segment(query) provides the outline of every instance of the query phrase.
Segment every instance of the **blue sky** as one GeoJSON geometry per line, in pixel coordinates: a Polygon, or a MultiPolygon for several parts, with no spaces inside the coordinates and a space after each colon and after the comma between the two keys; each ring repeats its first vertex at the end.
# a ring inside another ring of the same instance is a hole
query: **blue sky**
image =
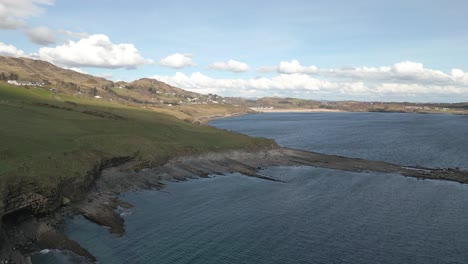
{"type": "Polygon", "coordinates": [[[468,1],[421,1],[417,0],[395,1],[254,1],[150,1],[136,0],[132,1],[88,0],[73,1],[59,0],[0,0],[0,55],[29,56],[49,61],[57,65],[117,80],[129,81],[144,77],[153,77],[183,88],[201,92],[214,92],[222,95],[258,97],[263,96],[288,96],[332,100],[339,99],[413,101],[468,101],[468,28],[468,1]]]}

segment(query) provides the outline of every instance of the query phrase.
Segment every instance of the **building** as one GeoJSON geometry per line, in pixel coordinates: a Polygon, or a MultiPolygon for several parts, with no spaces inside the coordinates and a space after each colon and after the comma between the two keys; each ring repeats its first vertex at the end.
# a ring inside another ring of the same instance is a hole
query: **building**
{"type": "Polygon", "coordinates": [[[24,81],[14,80],[8,80],[7,82],[12,85],[19,86],[33,86],[40,87],[44,86],[44,83],[42,82],[24,81]]]}

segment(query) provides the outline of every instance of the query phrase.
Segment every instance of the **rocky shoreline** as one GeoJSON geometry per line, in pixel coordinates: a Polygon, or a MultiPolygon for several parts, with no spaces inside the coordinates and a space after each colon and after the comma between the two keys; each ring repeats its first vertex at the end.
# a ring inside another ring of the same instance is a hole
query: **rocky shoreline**
{"type": "Polygon", "coordinates": [[[248,151],[244,150],[176,157],[153,166],[135,160],[130,157],[121,157],[99,163],[86,177],[79,182],[69,183],[62,186],[55,198],[63,200],[58,201],[48,198],[44,198],[43,207],[51,207],[33,212],[30,207],[21,208],[2,217],[2,226],[0,237],[1,246],[0,257],[0,263],[31,263],[28,256],[32,253],[44,249],[56,249],[70,251],[87,258],[92,261],[96,261],[95,257],[76,242],[69,239],[61,232],[64,221],[67,217],[82,215],[91,221],[108,228],[109,232],[121,237],[125,232],[125,224],[116,209],[121,208],[128,208],[133,206],[118,199],[119,193],[143,189],[163,189],[165,181],[181,181],[214,175],[221,175],[237,172],[247,176],[273,181],[280,181],[261,173],[261,168],[276,166],[308,166],[355,172],[372,172],[395,173],[406,176],[424,179],[449,180],[468,184],[468,171],[457,169],[437,169],[401,166],[384,162],[322,154],[286,148],[272,147],[273,148],[248,151]],[[70,202],[69,198],[79,202],[70,202]]]}

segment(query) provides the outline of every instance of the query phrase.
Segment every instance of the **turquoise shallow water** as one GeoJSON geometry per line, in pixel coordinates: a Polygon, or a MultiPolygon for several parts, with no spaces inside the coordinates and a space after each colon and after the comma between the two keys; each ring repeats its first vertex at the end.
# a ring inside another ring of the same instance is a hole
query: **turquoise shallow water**
{"type": "MultiPolygon", "coordinates": [[[[427,264],[452,263],[468,263],[468,187],[457,183],[414,179],[391,174],[355,173],[305,167],[266,168],[262,173],[281,179],[286,183],[265,181],[236,174],[169,184],[164,192],[146,191],[126,194],[121,198],[135,205],[133,209],[122,212],[126,222],[127,233],[121,239],[111,235],[105,229],[79,217],[69,221],[65,230],[69,236],[78,241],[98,258],[100,263],[322,263],[382,263],[386,264],[415,263],[427,264]]],[[[226,120],[218,120],[214,124],[223,128],[276,138],[282,145],[312,150],[329,142],[331,146],[330,153],[339,149],[334,147],[347,141],[356,144],[348,138],[361,136],[361,148],[343,147],[353,155],[370,155],[375,151],[386,160],[404,159],[398,156],[390,155],[369,143],[366,126],[353,124],[346,120],[355,115],[343,114],[278,114],[274,115],[256,115],[226,120]],[[317,129],[313,122],[318,122],[322,128],[327,122],[333,128],[323,132],[322,139],[312,138],[311,129],[317,129]],[[344,138],[333,137],[334,125],[341,127],[347,124],[356,130],[346,129],[344,138]],[[291,127],[290,122],[303,119],[305,130],[291,127]],[[268,122],[275,122],[274,130],[268,122]]],[[[426,152],[417,146],[432,150],[444,145],[435,141],[434,129],[430,129],[424,136],[406,136],[402,141],[413,142],[414,159],[405,159],[408,164],[436,161],[435,165],[455,164],[466,165],[461,158],[443,155],[437,160],[434,153],[429,153],[430,158],[419,157],[426,152]]],[[[458,144],[442,148],[442,151],[467,154],[468,149],[461,144],[465,125],[458,116],[436,117],[432,122],[429,115],[424,115],[424,126],[437,126],[440,117],[455,127],[449,132],[459,131],[459,135],[450,134],[458,144]]],[[[82,263],[82,259],[56,252],[35,256],[34,263],[82,263]]],[[[357,122],[367,119],[371,123],[398,119],[390,114],[371,114],[367,117],[357,114],[357,122]]],[[[418,126],[418,122],[411,123],[411,118],[419,119],[421,115],[405,116],[404,124],[394,123],[403,137],[407,131],[419,130],[405,126],[418,126]]],[[[382,131],[389,141],[399,137],[392,132],[382,131]]],[[[407,143],[401,146],[392,143],[392,148],[408,149],[407,143]]]]}

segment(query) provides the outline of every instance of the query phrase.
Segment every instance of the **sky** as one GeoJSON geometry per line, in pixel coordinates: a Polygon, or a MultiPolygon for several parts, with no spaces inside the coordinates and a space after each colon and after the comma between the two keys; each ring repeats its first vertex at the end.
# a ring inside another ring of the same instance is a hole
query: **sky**
{"type": "Polygon", "coordinates": [[[212,0],[184,1],[135,0],[131,1],[103,0],[0,0],[0,55],[32,58],[48,61],[58,66],[118,81],[131,81],[141,78],[154,78],[184,89],[204,93],[255,98],[267,96],[282,96],[324,100],[400,101],[425,102],[463,102],[468,100],[468,0],[400,0],[386,1],[364,0],[300,0],[216,1],[212,0]]]}

